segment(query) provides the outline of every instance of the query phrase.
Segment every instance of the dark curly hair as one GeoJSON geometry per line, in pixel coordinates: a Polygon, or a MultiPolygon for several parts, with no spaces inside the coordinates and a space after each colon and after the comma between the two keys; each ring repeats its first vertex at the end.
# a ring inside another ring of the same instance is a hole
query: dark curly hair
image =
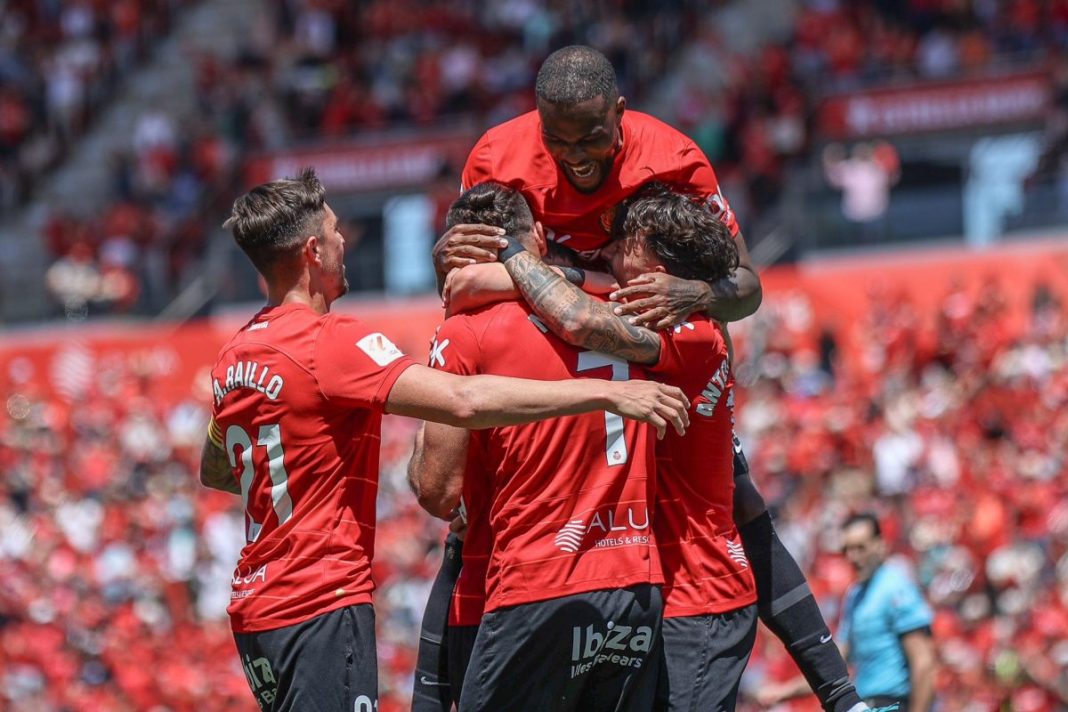
{"type": "Polygon", "coordinates": [[[648,246],[672,275],[688,279],[715,281],[727,275],[738,266],[739,260],[737,247],[726,225],[709,211],[707,206],[689,196],[674,192],[663,184],[654,182],[649,184],[637,195],[622,205],[623,213],[617,221],[618,236],[642,235],[648,246]]]}
{"type": "Polygon", "coordinates": [[[518,236],[528,233],[533,229],[533,216],[525,199],[520,192],[504,184],[493,181],[487,181],[476,185],[464,192],[451,206],[446,216],[446,228],[450,228],[458,224],[483,224],[502,228],[509,234],[518,236]]]}

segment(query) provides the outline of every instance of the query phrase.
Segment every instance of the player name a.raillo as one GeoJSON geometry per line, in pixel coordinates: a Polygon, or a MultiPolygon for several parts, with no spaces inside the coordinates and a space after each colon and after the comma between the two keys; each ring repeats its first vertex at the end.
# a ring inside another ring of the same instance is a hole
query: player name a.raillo
{"type": "Polygon", "coordinates": [[[240,388],[251,389],[262,393],[270,400],[276,400],[279,396],[284,385],[284,379],[279,375],[270,373],[270,367],[253,361],[238,361],[227,367],[225,379],[221,385],[218,378],[213,378],[212,386],[216,405],[220,404],[225,395],[234,390],[240,388]]]}

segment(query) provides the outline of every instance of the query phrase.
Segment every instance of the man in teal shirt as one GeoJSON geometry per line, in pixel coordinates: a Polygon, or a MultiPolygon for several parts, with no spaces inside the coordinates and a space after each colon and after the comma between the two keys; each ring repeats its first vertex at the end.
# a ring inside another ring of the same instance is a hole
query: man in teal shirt
{"type": "Polygon", "coordinates": [[[921,592],[905,568],[886,561],[887,549],[877,517],[869,512],[851,516],[843,526],[843,551],[857,573],[857,581],[846,593],[838,636],[847,659],[855,667],[855,683],[859,694],[870,706],[907,712],[929,712],[932,706],[936,661],[936,654],[931,633],[932,613],[921,592]]]}

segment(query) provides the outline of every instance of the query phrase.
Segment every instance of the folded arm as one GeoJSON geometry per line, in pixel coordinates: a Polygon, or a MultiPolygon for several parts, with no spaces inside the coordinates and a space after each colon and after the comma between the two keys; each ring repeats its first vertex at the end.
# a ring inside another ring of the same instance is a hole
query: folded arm
{"type": "Polygon", "coordinates": [[[652,364],[660,359],[660,337],[652,331],[631,324],[615,315],[610,304],[592,298],[574,285],[565,280],[530,252],[522,252],[508,259],[504,266],[516,286],[535,312],[548,328],[568,343],[642,364],[652,364]]]}
{"type": "Polygon", "coordinates": [[[678,324],[690,314],[700,312],[718,321],[736,321],[755,313],[762,300],[762,287],[745,245],[744,237],[739,233],[734,239],[738,249],[739,265],[729,274],[713,282],[684,279],[663,273],[644,274],[631,281],[628,286],[613,292],[610,296],[613,301],[628,300],[617,309],[619,315],[636,317],[638,323],[657,329],[664,329],[678,324]]]}

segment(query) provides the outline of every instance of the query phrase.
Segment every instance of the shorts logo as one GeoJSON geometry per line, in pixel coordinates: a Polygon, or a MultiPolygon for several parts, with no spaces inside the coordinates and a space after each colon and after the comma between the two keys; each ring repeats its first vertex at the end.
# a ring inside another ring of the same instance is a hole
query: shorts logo
{"type": "Polygon", "coordinates": [[[384,334],[376,332],[369,334],[356,342],[356,346],[359,348],[379,366],[384,367],[404,355],[384,334]]]}
{"type": "Polygon", "coordinates": [[[749,564],[746,555],[745,557],[744,547],[739,543],[730,540],[726,540],[726,546],[729,557],[738,564],[744,568],[749,568],[749,564]]]}
{"type": "Polygon", "coordinates": [[[645,626],[634,627],[609,621],[603,632],[596,631],[594,625],[574,627],[572,636],[571,677],[574,678],[586,673],[601,663],[608,663],[636,669],[641,667],[650,651],[653,638],[652,628],[645,626]]]}
{"type": "Polygon", "coordinates": [[[584,523],[582,519],[574,519],[567,523],[557,534],[554,541],[557,547],[564,551],[571,553],[575,553],[579,550],[585,531],[584,523]]]}

